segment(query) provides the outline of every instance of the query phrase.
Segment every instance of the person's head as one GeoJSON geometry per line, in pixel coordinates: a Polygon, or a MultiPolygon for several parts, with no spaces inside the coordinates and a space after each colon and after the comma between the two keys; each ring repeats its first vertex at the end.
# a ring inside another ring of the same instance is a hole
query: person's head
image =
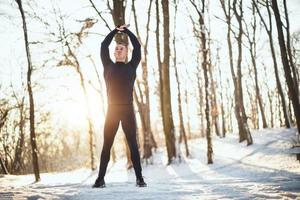
{"type": "Polygon", "coordinates": [[[118,44],[117,42],[115,49],[114,54],[116,62],[125,62],[128,54],[128,46],[127,44],[123,42],[119,42],[118,44]]]}

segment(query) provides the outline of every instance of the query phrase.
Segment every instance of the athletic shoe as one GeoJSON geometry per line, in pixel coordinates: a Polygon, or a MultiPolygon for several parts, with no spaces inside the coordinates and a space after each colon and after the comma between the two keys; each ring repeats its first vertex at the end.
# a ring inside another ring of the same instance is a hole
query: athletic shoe
{"type": "Polygon", "coordinates": [[[104,188],[105,186],[105,182],[103,178],[101,179],[97,178],[93,186],[91,187],[96,188],[104,188]]]}
{"type": "Polygon", "coordinates": [[[137,178],[136,181],[136,186],[139,187],[147,187],[147,185],[144,180],[143,177],[139,177],[141,178],[137,178]]]}

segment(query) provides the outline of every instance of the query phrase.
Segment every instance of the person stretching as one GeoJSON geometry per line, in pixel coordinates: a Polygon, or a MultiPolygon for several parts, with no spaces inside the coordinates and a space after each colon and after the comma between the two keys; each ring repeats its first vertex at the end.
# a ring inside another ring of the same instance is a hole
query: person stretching
{"type": "Polygon", "coordinates": [[[136,177],[136,186],[141,187],[146,187],[147,185],[143,179],[139,153],[136,136],[136,122],[133,104],[133,89],[136,76],[136,70],[141,59],[141,46],[135,35],[127,28],[127,25],[123,25],[117,27],[109,33],[101,44],[101,58],[104,69],[104,76],[107,92],[108,105],[104,127],[104,139],[103,148],[101,154],[99,171],[98,176],[93,186],[95,188],[105,187],[105,182],[104,178],[109,160],[110,160],[110,152],[120,121],[131,153],[131,157],[136,177]],[[118,32],[126,33],[129,37],[133,47],[132,58],[128,63],[125,62],[128,54],[128,46],[124,43],[117,43],[114,53],[115,58],[115,62],[112,61],[109,54],[109,46],[114,36],[118,32]]]}

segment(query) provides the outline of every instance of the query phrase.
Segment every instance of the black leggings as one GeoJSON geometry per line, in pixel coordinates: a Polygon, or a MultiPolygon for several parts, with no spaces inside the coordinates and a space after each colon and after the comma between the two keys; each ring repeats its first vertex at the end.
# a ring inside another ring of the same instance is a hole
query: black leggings
{"type": "Polygon", "coordinates": [[[121,121],[122,128],[125,134],[127,141],[131,154],[131,158],[137,179],[138,178],[142,177],[141,170],[142,172],[140,161],[140,157],[136,137],[136,121],[134,112],[133,105],[109,105],[106,116],[104,128],[104,140],[103,147],[101,155],[100,165],[98,177],[100,178],[104,178],[109,160],[110,160],[110,151],[117,131],[119,126],[119,122],[121,121]]]}

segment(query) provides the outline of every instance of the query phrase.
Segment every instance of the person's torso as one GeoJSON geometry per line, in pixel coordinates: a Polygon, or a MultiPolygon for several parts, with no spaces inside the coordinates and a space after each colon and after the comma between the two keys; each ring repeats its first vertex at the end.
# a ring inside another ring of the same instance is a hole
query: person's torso
{"type": "Polygon", "coordinates": [[[108,101],[109,104],[132,104],[132,95],[134,83],[136,76],[136,71],[135,67],[131,66],[130,63],[112,63],[108,68],[107,72],[104,75],[105,80],[107,89],[108,101]]]}

